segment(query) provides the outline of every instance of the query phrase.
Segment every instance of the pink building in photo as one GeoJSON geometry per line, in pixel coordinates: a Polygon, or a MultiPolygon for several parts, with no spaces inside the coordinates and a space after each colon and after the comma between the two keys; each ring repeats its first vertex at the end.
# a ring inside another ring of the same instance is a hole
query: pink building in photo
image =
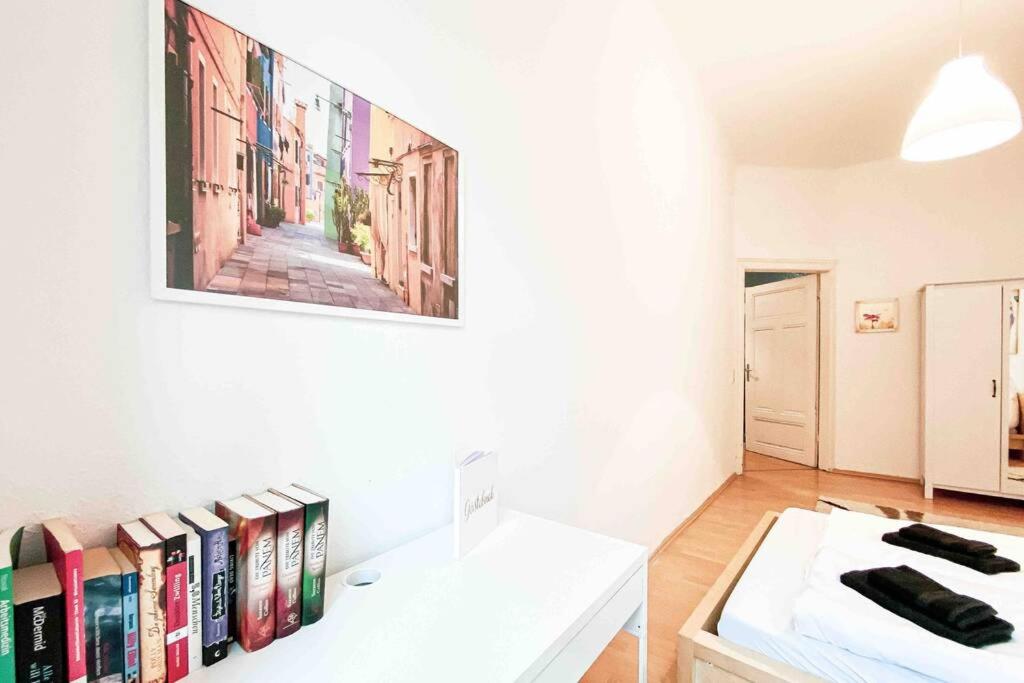
{"type": "Polygon", "coordinates": [[[168,280],[189,281],[190,288],[203,289],[244,239],[247,197],[243,189],[244,177],[239,168],[245,155],[246,67],[246,41],[239,33],[178,2],[167,0],[165,7],[168,23],[175,30],[167,32],[168,109],[180,110],[182,118],[174,127],[168,126],[168,161],[181,176],[176,178],[178,194],[168,193],[168,280]]]}
{"type": "Polygon", "coordinates": [[[295,101],[295,121],[283,117],[279,141],[282,172],[282,186],[280,205],[284,212],[286,222],[305,225],[306,201],[306,175],[305,134],[306,104],[295,101]]]}
{"type": "Polygon", "coordinates": [[[394,174],[390,183],[381,175],[372,176],[379,181],[370,184],[371,231],[373,240],[372,264],[375,276],[381,279],[417,313],[435,317],[456,318],[458,313],[458,157],[456,151],[382,109],[374,106],[371,111],[370,172],[381,173],[393,168],[394,174]]]}

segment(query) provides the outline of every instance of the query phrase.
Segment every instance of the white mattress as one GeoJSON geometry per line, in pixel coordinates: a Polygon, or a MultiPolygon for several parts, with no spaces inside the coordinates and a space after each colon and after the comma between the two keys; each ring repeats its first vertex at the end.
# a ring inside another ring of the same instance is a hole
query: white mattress
{"type": "Polygon", "coordinates": [[[725,606],[718,625],[718,634],[725,639],[801,669],[826,680],[841,682],[931,682],[936,681],[907,669],[857,655],[830,644],[800,635],[793,631],[791,625],[794,603],[804,587],[804,577],[826,528],[827,515],[806,510],[791,508],[782,513],[741,577],[725,606]]]}

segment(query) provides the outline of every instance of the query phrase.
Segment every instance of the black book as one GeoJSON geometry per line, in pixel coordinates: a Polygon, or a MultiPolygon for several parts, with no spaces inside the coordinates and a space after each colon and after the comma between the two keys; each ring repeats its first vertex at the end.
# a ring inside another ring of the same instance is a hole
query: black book
{"type": "Polygon", "coordinates": [[[16,678],[19,683],[63,683],[65,675],[64,666],[64,635],[63,616],[64,604],[62,588],[52,563],[46,563],[15,570],[13,574],[16,678]]]}

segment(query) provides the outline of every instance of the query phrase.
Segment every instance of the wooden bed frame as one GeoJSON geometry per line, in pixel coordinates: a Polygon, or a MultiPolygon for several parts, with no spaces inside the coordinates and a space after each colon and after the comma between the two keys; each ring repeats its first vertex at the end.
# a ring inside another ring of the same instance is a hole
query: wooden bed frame
{"type": "MultiPolygon", "coordinates": [[[[823,683],[823,679],[744,647],[730,642],[717,635],[717,625],[724,607],[739,579],[779,516],[778,512],[767,512],[739,549],[678,633],[677,659],[679,683],[745,683],[823,683]]],[[[1024,529],[936,515],[928,514],[924,522],[946,524],[1019,536],[1024,535],[1024,529]]]]}
{"type": "Polygon", "coordinates": [[[796,668],[720,638],[717,634],[717,625],[724,607],[739,579],[779,516],[778,512],[767,512],[745,541],[679,631],[677,653],[679,682],[728,683],[746,681],[756,683],[820,682],[820,679],[796,668]]]}

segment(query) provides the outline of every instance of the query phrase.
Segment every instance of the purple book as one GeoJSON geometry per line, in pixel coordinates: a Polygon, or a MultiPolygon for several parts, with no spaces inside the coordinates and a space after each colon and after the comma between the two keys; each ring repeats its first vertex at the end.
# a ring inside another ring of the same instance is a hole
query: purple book
{"type": "Polygon", "coordinates": [[[228,560],[229,544],[227,523],[204,508],[198,507],[182,511],[178,517],[197,532],[202,542],[202,573],[203,646],[202,661],[205,666],[211,666],[225,658],[228,653],[228,560]]]}

